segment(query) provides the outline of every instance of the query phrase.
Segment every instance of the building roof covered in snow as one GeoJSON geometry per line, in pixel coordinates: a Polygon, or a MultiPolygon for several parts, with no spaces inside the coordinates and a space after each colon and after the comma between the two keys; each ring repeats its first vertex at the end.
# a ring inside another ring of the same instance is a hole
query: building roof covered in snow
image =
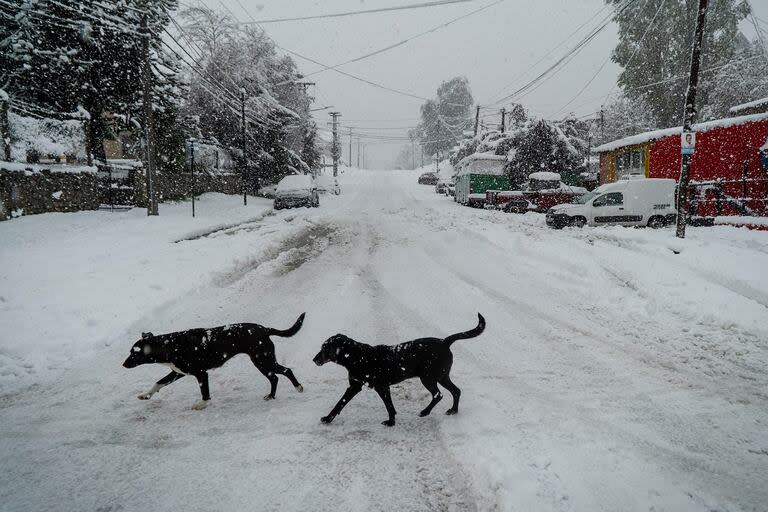
{"type": "Polygon", "coordinates": [[[764,98],[755,100],[732,107],[729,110],[730,113],[735,114],[740,114],[747,113],[754,110],[768,111],[768,97],[764,98]]]}
{"type": "Polygon", "coordinates": [[[507,158],[505,155],[497,155],[490,153],[474,153],[464,158],[457,164],[456,168],[459,176],[469,174],[503,175],[505,165],[507,158]]]}
{"type": "MultiPolygon", "coordinates": [[[[656,130],[630,136],[598,146],[592,149],[592,153],[600,153],[609,152],[624,147],[642,144],[652,141],[671,136],[682,134],[682,126],[678,127],[656,130]]],[[[764,121],[768,120],[768,112],[764,113],[727,118],[704,122],[693,125],[693,131],[698,133],[705,132],[715,129],[741,125],[753,122],[764,121]]]]}

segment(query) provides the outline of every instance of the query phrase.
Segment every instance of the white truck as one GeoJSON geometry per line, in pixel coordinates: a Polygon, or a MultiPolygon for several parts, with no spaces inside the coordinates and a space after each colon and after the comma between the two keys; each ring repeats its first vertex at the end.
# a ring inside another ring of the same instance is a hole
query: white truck
{"type": "Polygon", "coordinates": [[[674,222],[676,218],[675,197],[676,182],[672,179],[639,179],[614,182],[603,185],[593,191],[576,198],[573,203],[556,205],[546,212],[546,225],[559,229],[567,226],[582,227],[586,225],[593,226],[613,225],[630,226],[646,226],[654,228],[663,227],[674,222]]]}

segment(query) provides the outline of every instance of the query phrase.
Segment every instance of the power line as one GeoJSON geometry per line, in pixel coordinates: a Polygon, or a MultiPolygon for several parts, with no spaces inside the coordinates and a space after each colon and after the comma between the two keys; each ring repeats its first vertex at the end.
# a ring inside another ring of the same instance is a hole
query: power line
{"type": "MultiPolygon", "coordinates": [[[[607,9],[610,8],[610,4],[606,4],[587,20],[579,26],[565,38],[552,48],[527,69],[527,70],[517,77],[511,82],[505,85],[493,95],[495,96],[501,93],[520,79],[525,76],[543,61],[569,40],[585,26],[607,9]]],[[[484,109],[495,108],[493,107],[480,107],[484,109]]]]}
{"type": "Polygon", "coordinates": [[[488,9],[504,1],[505,0],[498,0],[487,5],[469,12],[463,15],[452,19],[446,22],[395,43],[352,59],[346,61],[330,67],[309,73],[304,76],[310,76],[353,63],[375,56],[404,45],[418,38],[437,31],[459,21],[488,9]]]}
{"type": "MultiPolygon", "coordinates": [[[[430,101],[430,99],[425,97],[408,92],[400,90],[380,84],[359,76],[352,74],[322,63],[316,60],[289,49],[279,44],[273,38],[273,41],[276,47],[292,55],[320,66],[325,69],[330,70],[347,77],[365,83],[374,87],[408,97],[424,101],[430,101]]],[[[237,2],[250,18],[253,18],[239,0],[237,2]]],[[[448,105],[463,106],[456,104],[450,104],[448,105]]],[[[263,27],[260,27],[265,34],[263,27]]],[[[258,24],[260,22],[253,21],[258,24]]],[[[226,7],[220,0],[223,6],[226,7]]]]}
{"type": "MultiPolygon", "coordinates": [[[[597,27],[593,29],[572,48],[561,57],[553,64],[533,79],[510,94],[490,104],[491,105],[496,105],[520,95],[523,93],[531,92],[545,81],[551,78],[558,72],[597,36],[601,32],[609,25],[614,15],[613,13],[602,19],[597,27]]],[[[627,0],[616,9],[615,15],[621,14],[630,4],[632,0],[627,0]]]]}
{"type": "MultiPolygon", "coordinates": [[[[666,3],[666,0],[662,0],[659,5],[659,7],[641,37],[636,47],[628,60],[624,66],[625,69],[629,67],[634,58],[637,54],[645,38],[655,24],[657,18],[666,3]]],[[[591,84],[597,77],[612,57],[611,52],[598,69],[588,81],[577,93],[577,94],[551,116],[551,118],[563,111],[577,99],[591,84]]],[[[639,8],[632,21],[633,24],[637,19],[640,13],[648,4],[650,0],[646,0],[643,7],[639,8]]]]}
{"type": "Polygon", "coordinates": [[[439,0],[417,4],[379,8],[365,10],[351,11],[336,13],[286,18],[277,18],[261,20],[257,20],[253,19],[249,22],[239,22],[232,24],[236,26],[239,25],[262,24],[321,19],[333,18],[376,13],[416,9],[440,6],[452,4],[472,2],[476,0],[439,0]]]}

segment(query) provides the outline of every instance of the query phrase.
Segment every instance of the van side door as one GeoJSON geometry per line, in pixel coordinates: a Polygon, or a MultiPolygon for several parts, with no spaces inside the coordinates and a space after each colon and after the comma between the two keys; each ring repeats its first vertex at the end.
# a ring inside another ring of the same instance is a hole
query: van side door
{"type": "Polygon", "coordinates": [[[603,225],[620,224],[630,222],[624,208],[624,197],[622,192],[609,192],[594,199],[592,203],[593,211],[593,221],[595,225],[603,225]]]}

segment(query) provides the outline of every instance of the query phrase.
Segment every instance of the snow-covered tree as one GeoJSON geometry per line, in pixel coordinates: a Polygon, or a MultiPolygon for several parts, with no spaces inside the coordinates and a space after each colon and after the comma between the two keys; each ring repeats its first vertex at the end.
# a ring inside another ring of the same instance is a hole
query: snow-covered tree
{"type": "Polygon", "coordinates": [[[245,144],[245,155],[241,157],[241,165],[248,161],[255,168],[254,179],[270,182],[278,180],[287,172],[305,172],[318,166],[318,153],[315,147],[316,128],[309,112],[312,99],[300,82],[301,76],[293,60],[289,57],[278,54],[275,44],[262,30],[254,27],[236,27],[228,16],[202,7],[194,7],[184,11],[185,29],[201,52],[200,64],[205,72],[189,75],[191,91],[184,112],[199,119],[198,126],[203,135],[239,151],[243,144],[241,111],[243,97],[245,101],[247,132],[245,144]],[[305,156],[313,161],[305,161],[305,156]]]}
{"type": "Polygon", "coordinates": [[[768,61],[759,40],[747,44],[737,53],[729,64],[713,73],[704,74],[704,82],[710,84],[710,102],[702,112],[702,120],[730,117],[729,109],[734,106],[758,99],[768,97],[768,61]]]}
{"type": "Polygon", "coordinates": [[[626,97],[622,94],[612,101],[604,105],[602,113],[602,124],[597,119],[593,127],[593,144],[599,144],[618,139],[657,128],[656,120],[644,96],[637,96],[633,98],[626,97]]]}
{"type": "MultiPolygon", "coordinates": [[[[612,59],[623,68],[619,78],[619,84],[629,98],[643,97],[650,108],[658,127],[681,125],[686,82],[677,78],[688,75],[691,49],[698,6],[698,0],[649,0],[645,2],[626,2],[622,0],[606,0],[608,4],[627,5],[617,17],[619,29],[619,42],[613,53],[612,59]],[[662,82],[650,87],[645,84],[662,82]]],[[[704,67],[716,67],[730,61],[734,54],[739,22],[749,14],[749,6],[744,0],[720,0],[710,2],[702,54],[704,67]]],[[[709,104],[713,83],[703,82],[697,97],[698,106],[703,107],[709,104]]]]}
{"type": "Polygon", "coordinates": [[[427,101],[421,108],[421,119],[419,130],[425,153],[431,156],[440,152],[444,154],[458,142],[463,139],[463,132],[472,127],[472,109],[473,99],[467,77],[456,77],[448,81],[442,83],[438,89],[436,99],[427,101]]]}
{"type": "MultiPolygon", "coordinates": [[[[18,28],[0,41],[0,53],[5,52],[3,84],[10,97],[11,108],[21,114],[63,120],[77,118],[85,120],[87,154],[101,161],[105,160],[103,141],[109,136],[108,120],[139,120],[143,102],[141,93],[143,88],[142,69],[146,61],[144,48],[145,34],[149,34],[153,79],[153,102],[160,115],[171,116],[181,96],[176,62],[163,51],[162,30],[169,21],[168,12],[176,8],[176,0],[123,0],[116,2],[104,2],[100,0],[16,0],[9,12],[18,28]]],[[[158,127],[176,125],[172,119],[170,123],[158,123],[158,127]]]]}

